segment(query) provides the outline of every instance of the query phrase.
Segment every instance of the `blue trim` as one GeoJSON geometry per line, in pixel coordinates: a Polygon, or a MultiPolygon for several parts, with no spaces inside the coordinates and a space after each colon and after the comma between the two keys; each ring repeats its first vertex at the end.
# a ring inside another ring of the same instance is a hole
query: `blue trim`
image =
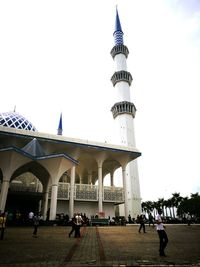
{"type": "MultiPolygon", "coordinates": [[[[116,152],[121,152],[130,154],[135,155],[135,154],[139,156],[137,157],[141,156],[141,152],[125,151],[127,150],[111,148],[95,145],[88,144],[84,144],[76,142],[68,141],[58,140],[47,138],[41,137],[37,137],[37,141],[38,140],[40,140],[46,142],[47,140],[53,143],[61,144],[59,143],[66,144],[64,143],[69,144],[81,147],[85,147],[92,148],[100,150],[101,149],[116,152]]],[[[36,138],[35,136],[19,134],[14,133],[2,132],[0,130],[0,134],[8,135],[13,135],[17,137],[22,138],[27,137],[31,139],[34,138],[36,138]]]]}
{"type": "Polygon", "coordinates": [[[22,150],[14,146],[10,146],[12,147],[5,147],[0,149],[0,152],[14,151],[20,154],[29,158],[33,160],[36,159],[30,154],[29,154],[22,150]]]}
{"type": "Polygon", "coordinates": [[[62,153],[60,154],[50,154],[45,156],[35,157],[36,160],[40,160],[54,158],[64,157],[64,158],[69,160],[78,165],[79,163],[79,162],[68,155],[62,153]]]}
{"type": "Polygon", "coordinates": [[[13,151],[18,152],[16,153],[22,154],[22,155],[31,159],[34,161],[36,160],[45,159],[54,158],[63,157],[69,160],[78,165],[79,162],[71,157],[67,155],[62,153],[60,154],[50,154],[45,156],[41,156],[37,157],[38,156],[32,156],[31,154],[27,153],[24,151],[16,147],[12,146],[13,147],[5,147],[0,149],[0,153],[2,152],[13,151]]]}

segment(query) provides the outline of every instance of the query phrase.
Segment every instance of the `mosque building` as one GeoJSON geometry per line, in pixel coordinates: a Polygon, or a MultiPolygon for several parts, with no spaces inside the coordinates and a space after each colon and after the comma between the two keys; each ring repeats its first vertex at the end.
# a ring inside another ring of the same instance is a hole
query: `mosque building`
{"type": "Polygon", "coordinates": [[[115,88],[116,100],[111,110],[115,122],[119,130],[119,145],[88,141],[80,139],[66,137],[62,135],[62,114],[61,114],[58,128],[57,135],[47,134],[39,132],[31,122],[17,112],[8,112],[0,113],[0,211],[11,211],[18,210],[21,212],[40,211],[45,220],[47,216],[51,220],[55,220],[57,214],[64,213],[72,217],[75,212],[79,212],[86,213],[88,217],[97,215],[101,217],[114,217],[117,215],[124,215],[127,220],[129,213],[133,219],[141,212],[141,204],[139,180],[137,164],[137,158],[142,154],[136,149],[134,131],[134,121],[136,110],[135,106],[130,99],[130,88],[132,81],[132,76],[127,70],[126,61],[129,53],[128,49],[123,42],[123,34],[118,12],[116,10],[116,19],[114,35],[114,46],[111,51],[111,54],[115,64],[116,69],[111,79],[112,84],[115,88]],[[115,174],[117,169],[121,169],[121,176],[123,183],[123,187],[115,187],[115,174]],[[104,185],[104,179],[108,175],[110,179],[110,186],[104,185]]]}

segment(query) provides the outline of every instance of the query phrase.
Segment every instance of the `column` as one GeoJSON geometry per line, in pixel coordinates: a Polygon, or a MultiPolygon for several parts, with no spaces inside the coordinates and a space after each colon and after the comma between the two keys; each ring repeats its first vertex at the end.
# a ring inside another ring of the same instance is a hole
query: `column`
{"type": "Polygon", "coordinates": [[[99,212],[103,212],[103,192],[102,177],[102,164],[101,162],[98,166],[98,182],[99,196],[99,200],[98,204],[99,212]]]}
{"type": "Polygon", "coordinates": [[[74,165],[71,169],[71,173],[70,188],[69,204],[69,217],[72,218],[74,213],[74,198],[75,182],[75,167],[74,165]]]}
{"type": "Polygon", "coordinates": [[[48,203],[48,191],[47,191],[43,193],[43,197],[42,210],[42,215],[44,220],[46,220],[47,215],[48,203]]]}
{"type": "Polygon", "coordinates": [[[2,183],[1,189],[0,200],[0,209],[3,213],[5,210],[5,209],[7,197],[9,185],[10,180],[8,179],[4,179],[2,183]]]}
{"type": "Polygon", "coordinates": [[[125,218],[127,221],[129,213],[128,210],[128,194],[127,190],[126,175],[126,166],[122,166],[122,174],[123,180],[124,196],[125,200],[124,204],[125,212],[125,218]]]}
{"type": "Polygon", "coordinates": [[[111,186],[115,185],[113,183],[113,179],[114,175],[112,171],[110,174],[110,182],[111,186]]]}
{"type": "Polygon", "coordinates": [[[79,175],[80,181],[80,185],[83,184],[83,179],[82,175],[79,175]]]}
{"type": "Polygon", "coordinates": [[[91,185],[92,183],[92,172],[88,172],[88,184],[91,185]]]}
{"type": "Polygon", "coordinates": [[[57,201],[58,185],[59,184],[52,184],[51,198],[50,211],[50,220],[54,220],[56,219],[56,215],[57,201]]]}

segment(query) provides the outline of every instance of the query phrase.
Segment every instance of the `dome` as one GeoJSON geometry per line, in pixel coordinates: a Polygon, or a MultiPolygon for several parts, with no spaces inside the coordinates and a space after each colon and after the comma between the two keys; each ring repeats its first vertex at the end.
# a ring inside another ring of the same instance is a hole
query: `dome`
{"type": "Polygon", "coordinates": [[[33,131],[37,131],[35,127],[34,127],[30,121],[29,121],[24,117],[18,113],[16,112],[3,112],[5,113],[0,113],[0,125],[3,126],[11,128],[27,130],[33,131]]]}

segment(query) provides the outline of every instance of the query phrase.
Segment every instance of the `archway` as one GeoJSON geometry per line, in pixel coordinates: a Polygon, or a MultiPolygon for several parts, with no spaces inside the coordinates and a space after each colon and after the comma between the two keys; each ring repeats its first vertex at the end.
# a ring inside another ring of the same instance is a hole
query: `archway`
{"type": "Polygon", "coordinates": [[[32,161],[18,168],[12,175],[7,197],[6,206],[6,212],[8,212],[8,223],[26,224],[28,220],[28,214],[30,211],[35,212],[41,211],[42,202],[43,196],[43,190],[44,186],[48,183],[49,174],[45,168],[38,163],[34,161],[32,161]]]}

